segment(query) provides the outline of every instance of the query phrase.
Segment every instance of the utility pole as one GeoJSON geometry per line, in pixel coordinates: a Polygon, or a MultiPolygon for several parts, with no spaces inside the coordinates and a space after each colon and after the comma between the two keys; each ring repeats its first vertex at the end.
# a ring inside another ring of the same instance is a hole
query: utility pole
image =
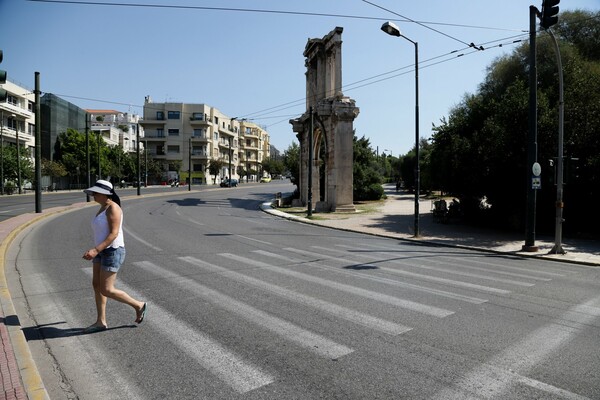
{"type": "Polygon", "coordinates": [[[137,195],[140,196],[141,194],[141,169],[140,148],[140,142],[139,127],[139,123],[137,123],[136,126],[136,145],[137,167],[137,195]]]}
{"type": "MultiPolygon", "coordinates": [[[[87,112],[85,118],[86,119],[85,124],[86,124],[85,128],[86,132],[86,152],[87,172],[87,188],[91,187],[91,157],[90,152],[89,129],[89,122],[90,116],[87,112]]],[[[90,195],[86,194],[86,201],[90,203],[90,195]]]]}
{"type": "Polygon", "coordinates": [[[36,213],[42,213],[41,194],[41,180],[42,176],[41,169],[41,126],[40,89],[40,73],[35,71],[35,87],[34,91],[35,97],[35,122],[36,120],[35,129],[35,207],[36,213]]]}
{"type": "Polygon", "coordinates": [[[314,119],[313,108],[311,105],[309,109],[310,115],[310,129],[308,141],[309,150],[308,159],[308,188],[307,201],[308,211],[307,215],[308,217],[312,216],[312,208],[313,210],[312,199],[313,195],[312,190],[313,161],[314,155],[313,145],[314,123],[314,119]]]}

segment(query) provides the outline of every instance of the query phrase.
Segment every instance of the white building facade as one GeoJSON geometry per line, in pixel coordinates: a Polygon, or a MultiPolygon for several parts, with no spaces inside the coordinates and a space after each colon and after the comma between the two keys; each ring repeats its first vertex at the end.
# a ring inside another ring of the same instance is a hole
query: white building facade
{"type": "MultiPolygon", "coordinates": [[[[0,145],[2,148],[0,151],[0,156],[3,156],[5,146],[15,146],[19,144],[27,157],[34,161],[35,137],[35,96],[32,90],[7,80],[1,87],[7,91],[7,97],[6,101],[0,103],[0,145]]],[[[8,181],[15,185],[19,183],[13,177],[9,177],[9,171],[5,171],[2,167],[2,177],[0,177],[0,186],[3,188],[8,181]]],[[[26,186],[27,182],[21,181],[21,187],[26,186]]]]}
{"type": "Polygon", "coordinates": [[[122,146],[125,152],[135,152],[137,143],[137,134],[136,130],[140,128],[140,138],[143,138],[143,131],[138,123],[140,119],[139,115],[112,110],[87,109],[86,111],[90,117],[90,130],[96,134],[100,133],[107,144],[111,146],[119,145],[122,146]]]}
{"type": "MultiPolygon", "coordinates": [[[[257,181],[262,175],[261,162],[270,156],[269,136],[266,130],[258,125],[250,122],[233,118],[206,104],[164,103],[154,103],[149,96],[145,99],[143,119],[139,121],[145,132],[143,141],[149,157],[164,165],[164,180],[178,179],[183,182],[189,180],[191,174],[192,184],[216,184],[229,177],[240,180],[257,181]],[[220,161],[222,166],[216,176],[209,174],[209,167],[212,161],[220,161]]],[[[150,182],[155,184],[160,182],[150,182]]]]}

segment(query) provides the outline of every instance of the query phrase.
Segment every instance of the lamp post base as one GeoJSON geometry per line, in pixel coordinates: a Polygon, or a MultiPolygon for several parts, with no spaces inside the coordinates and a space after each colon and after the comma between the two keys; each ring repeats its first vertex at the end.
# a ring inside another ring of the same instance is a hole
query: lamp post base
{"type": "Polygon", "coordinates": [[[532,245],[523,245],[522,247],[522,251],[527,252],[536,252],[539,250],[538,246],[532,245]]]}
{"type": "Polygon", "coordinates": [[[563,249],[561,245],[556,245],[550,250],[549,254],[559,254],[563,255],[566,254],[566,251],[563,249]]]}

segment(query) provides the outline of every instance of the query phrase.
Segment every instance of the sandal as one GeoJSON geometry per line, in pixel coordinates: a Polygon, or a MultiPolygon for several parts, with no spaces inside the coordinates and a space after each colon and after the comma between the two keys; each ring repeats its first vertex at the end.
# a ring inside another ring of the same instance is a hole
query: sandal
{"type": "Polygon", "coordinates": [[[147,310],[147,303],[144,303],[143,307],[141,309],[135,322],[139,324],[141,324],[143,321],[145,317],[147,310]]]}

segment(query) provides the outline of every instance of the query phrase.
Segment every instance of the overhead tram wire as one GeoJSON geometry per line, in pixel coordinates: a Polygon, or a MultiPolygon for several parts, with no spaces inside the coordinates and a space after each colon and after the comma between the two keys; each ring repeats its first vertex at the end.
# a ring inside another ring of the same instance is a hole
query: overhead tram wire
{"type": "Polygon", "coordinates": [[[459,39],[440,31],[430,27],[420,22],[411,19],[393,11],[367,0],[362,0],[363,2],[385,11],[419,25],[425,28],[433,31],[444,36],[463,44],[467,46],[473,47],[473,43],[467,43],[459,39]]]}
{"type": "MultiPolygon", "coordinates": [[[[167,5],[143,3],[114,3],[102,1],[86,1],[64,0],[25,0],[32,2],[77,5],[111,6],[126,7],[160,8],[173,9],[182,9],[212,11],[239,12],[260,13],[306,16],[329,17],[369,20],[384,21],[390,20],[389,18],[366,16],[339,14],[293,11],[261,9],[252,9],[221,7],[197,6],[173,5],[167,5]]],[[[505,31],[523,31],[521,30],[493,27],[439,22],[425,21],[416,21],[407,19],[393,21],[400,22],[410,22],[419,24],[424,26],[431,25],[438,25],[464,28],[475,29],[483,29],[505,31]]]]}
{"type": "MultiPolygon", "coordinates": [[[[412,69],[401,73],[395,74],[396,72],[410,68],[410,64],[390,71],[359,80],[343,86],[341,91],[349,91],[364,87],[407,74],[413,71],[412,69]],[[391,74],[394,74],[381,79],[377,79],[391,74]],[[364,82],[366,83],[359,85],[364,82]]],[[[250,121],[254,121],[273,117],[267,117],[269,114],[300,106],[306,102],[306,97],[295,100],[240,116],[240,117],[250,121]]],[[[460,57],[478,52],[478,49],[469,53],[463,53],[474,46],[469,46],[440,55],[431,58],[423,61],[423,68],[425,68],[453,60],[460,57]],[[450,57],[438,62],[428,64],[429,62],[444,57],[450,57]]],[[[496,47],[500,48],[506,45],[514,44],[526,39],[527,35],[516,35],[480,44],[487,49],[496,47]],[[488,44],[508,40],[522,38],[524,39],[514,40],[510,42],[502,43],[492,46],[488,46],[488,44]]],[[[146,105],[144,106],[127,103],[104,100],[61,94],[54,94],[63,97],[96,102],[110,104],[123,105],[142,109],[145,107],[151,109],[153,107],[146,105]]],[[[156,110],[162,110],[162,108],[156,108],[156,110]]],[[[185,115],[192,113],[182,113],[185,115]]],[[[293,116],[302,114],[293,114],[293,116]]],[[[31,1],[39,1],[37,0],[28,0],[31,1]]]]}

